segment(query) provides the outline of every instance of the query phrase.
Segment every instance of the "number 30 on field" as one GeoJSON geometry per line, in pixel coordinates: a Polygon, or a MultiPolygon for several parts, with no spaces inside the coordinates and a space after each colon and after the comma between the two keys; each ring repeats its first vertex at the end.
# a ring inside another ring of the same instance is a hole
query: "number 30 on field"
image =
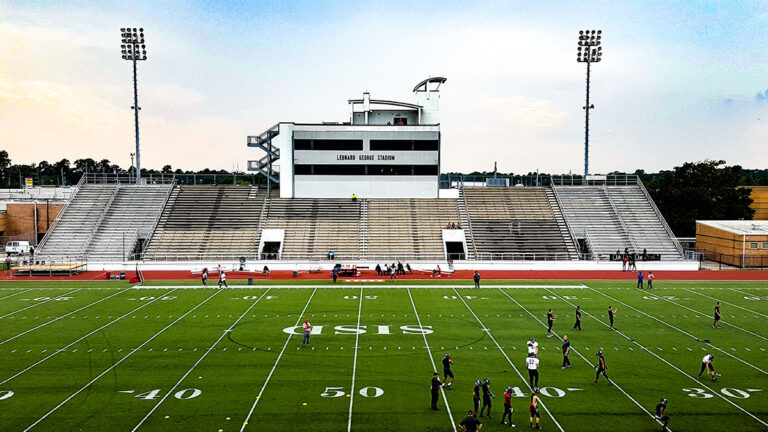
{"type": "MultiPolygon", "coordinates": [[[[370,386],[359,389],[359,394],[364,397],[377,398],[383,395],[384,392],[381,388],[373,386],[370,386]]],[[[326,387],[325,390],[321,394],[322,397],[329,398],[335,398],[344,396],[346,393],[343,387],[326,387]]]]}

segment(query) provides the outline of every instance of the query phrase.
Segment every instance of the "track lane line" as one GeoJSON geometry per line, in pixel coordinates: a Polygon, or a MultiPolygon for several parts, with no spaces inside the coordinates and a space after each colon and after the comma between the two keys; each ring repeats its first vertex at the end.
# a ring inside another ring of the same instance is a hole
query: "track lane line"
{"type": "Polygon", "coordinates": [[[153,407],[139,422],[131,431],[134,432],[139,429],[142,425],[172,393],[173,394],[180,385],[188,376],[207,356],[240,321],[269,293],[270,289],[267,289],[261,296],[252,303],[249,308],[234,321],[222,334],[203,354],[194,364],[177,382],[153,407]]]}
{"type": "Polygon", "coordinates": [[[3,341],[0,341],[0,345],[2,345],[17,338],[64,318],[82,310],[92,306],[101,302],[130,290],[130,288],[128,288],[118,292],[81,307],[64,315],[58,317],[41,324],[35,327],[18,334],[3,341]]]}
{"type": "Polygon", "coordinates": [[[67,350],[69,348],[77,343],[98,332],[131,314],[153,303],[161,298],[161,297],[169,295],[175,291],[174,289],[142,305],[111,321],[81,337],[62,348],[58,349],[49,355],[11,376],[0,382],[0,386],[19,376],[56,355],[67,350]]]}
{"type": "MultiPolygon", "coordinates": [[[[611,378],[611,381],[617,389],[618,389],[630,400],[634,403],[644,412],[659,424],[663,426],[663,423],[642,405],[630,395],[611,378]]],[[[546,328],[547,324],[542,321],[515,299],[502,289],[499,289],[501,292],[546,328]]],[[[571,346],[571,350],[577,354],[581,358],[592,368],[593,364],[577,350],[571,346]]],[[[553,329],[552,333],[561,341],[563,341],[562,337],[557,334],[553,329]]],[[[671,432],[672,432],[672,429],[666,428],[671,432]]]]}
{"type": "Polygon", "coordinates": [[[127,354],[98,375],[85,385],[64,400],[33,423],[23,431],[26,432],[30,430],[68,402],[116,367],[158,336],[204,304],[222,292],[224,290],[218,290],[209,296],[192,308],[159,331],[135,348],[131,349],[127,354]]]}
{"type": "Polygon", "coordinates": [[[76,289],[76,290],[66,293],[62,295],[51,297],[47,300],[41,301],[20,309],[13,312],[8,313],[4,315],[0,316],[0,319],[2,319],[9,316],[40,305],[54,300],[58,298],[64,297],[75,293],[76,292],[82,289],[76,289]]]}
{"type": "MultiPolygon", "coordinates": [[[[679,332],[680,332],[697,341],[703,340],[690,333],[664,321],[641,310],[616,299],[593,288],[590,288],[595,292],[608,298],[615,302],[640,313],[679,332]]],[[[719,352],[732,358],[764,374],[768,375],[768,372],[736,356],[735,356],[713,344],[709,343],[708,345],[719,352]]]]}
{"type": "MultiPolygon", "coordinates": [[[[711,388],[679,368],[678,367],[636,341],[615,328],[614,331],[640,348],[644,351],[650,354],[671,367],[697,384],[705,388],[739,410],[746,414],[766,427],[768,427],[768,423],[767,423],[753,414],[711,388]]],[[[610,326],[590,313],[582,309],[582,313],[592,318],[605,326],[605,327],[610,328],[610,326]]],[[[574,307],[574,304],[551,291],[547,290],[553,295],[557,297],[574,307]]]]}
{"type": "MultiPolygon", "coordinates": [[[[245,430],[248,423],[270,380],[273,375],[276,368],[285,351],[285,350],[293,335],[292,331],[288,336],[275,362],[257,396],[249,412],[244,420],[240,430],[242,432],[245,430]]],[[[318,288],[315,286],[305,306],[299,315],[295,324],[294,327],[298,326],[318,288]]]]}
{"type": "MultiPolygon", "coordinates": [[[[421,322],[420,317],[415,305],[410,289],[407,289],[408,294],[420,329],[421,330],[428,356],[429,356],[433,371],[437,371],[437,367],[434,360],[429,344],[427,340],[426,335],[423,331],[423,327],[421,322]]],[[[454,420],[452,414],[445,392],[444,388],[442,386],[440,389],[453,430],[456,432],[457,428],[454,420]]]]}
{"type": "MultiPolygon", "coordinates": [[[[455,288],[453,289],[457,296],[467,308],[480,325],[482,329],[491,339],[513,369],[524,383],[526,387],[532,390],[528,382],[519,371],[512,361],[509,358],[506,353],[492,335],[489,329],[484,325],[480,319],[462,297],[455,288]]],[[[565,432],[563,428],[549,410],[540,398],[539,403],[549,416],[561,432],[565,432]]]]}

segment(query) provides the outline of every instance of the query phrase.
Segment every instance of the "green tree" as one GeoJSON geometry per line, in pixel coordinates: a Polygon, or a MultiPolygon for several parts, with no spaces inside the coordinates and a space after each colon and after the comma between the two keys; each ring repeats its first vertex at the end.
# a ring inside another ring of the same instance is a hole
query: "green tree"
{"type": "Polygon", "coordinates": [[[750,197],[751,189],[738,187],[742,178],[742,169],[739,165],[727,166],[723,160],[716,161],[707,160],[700,162],[683,164],[667,174],[651,180],[645,185],[676,236],[687,237],[695,236],[695,220],[728,220],[751,219],[755,211],[749,207],[752,202],[750,197]]]}

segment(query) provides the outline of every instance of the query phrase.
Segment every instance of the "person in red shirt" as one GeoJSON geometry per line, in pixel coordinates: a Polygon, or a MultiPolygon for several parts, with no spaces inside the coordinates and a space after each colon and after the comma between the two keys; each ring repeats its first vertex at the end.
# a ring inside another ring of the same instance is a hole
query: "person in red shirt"
{"type": "Polygon", "coordinates": [[[504,409],[501,421],[501,424],[507,424],[511,427],[516,427],[512,422],[512,414],[513,410],[511,406],[512,387],[508,386],[506,389],[504,396],[504,409]],[[509,419],[509,423],[506,422],[505,419],[508,415],[509,419]]]}

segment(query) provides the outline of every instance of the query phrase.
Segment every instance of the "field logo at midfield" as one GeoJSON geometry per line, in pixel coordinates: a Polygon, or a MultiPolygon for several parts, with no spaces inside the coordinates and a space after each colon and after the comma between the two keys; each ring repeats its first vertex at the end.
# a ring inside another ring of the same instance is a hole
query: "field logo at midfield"
{"type": "MultiPolygon", "coordinates": [[[[335,335],[349,335],[364,334],[368,332],[368,326],[362,325],[358,328],[354,325],[340,325],[332,327],[335,335]]],[[[414,335],[428,335],[434,332],[430,326],[413,326],[405,325],[399,327],[403,334],[414,335]]],[[[373,325],[372,334],[387,335],[392,334],[390,329],[391,325],[373,325]]],[[[298,335],[303,334],[303,326],[292,326],[283,329],[283,333],[298,335]]],[[[311,335],[321,335],[326,326],[318,325],[311,328],[311,335]]]]}

